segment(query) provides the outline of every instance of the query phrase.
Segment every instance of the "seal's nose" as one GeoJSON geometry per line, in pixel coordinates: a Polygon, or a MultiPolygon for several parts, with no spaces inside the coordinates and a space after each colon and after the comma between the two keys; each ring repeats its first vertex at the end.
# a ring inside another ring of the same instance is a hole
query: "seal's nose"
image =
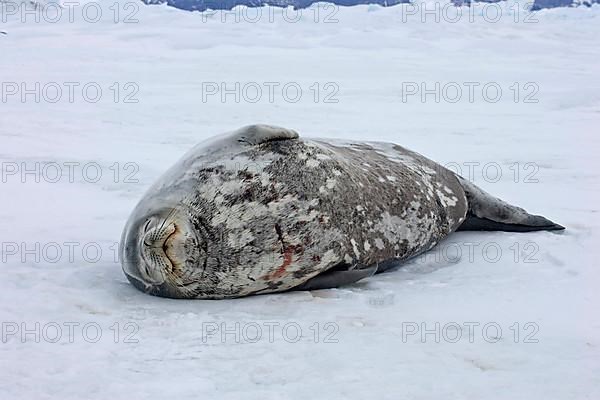
{"type": "Polygon", "coordinates": [[[174,234],[177,230],[176,226],[173,222],[163,221],[162,223],[152,226],[153,220],[149,219],[144,227],[141,248],[141,254],[144,261],[141,267],[142,274],[153,284],[159,284],[165,281],[164,273],[173,271],[173,264],[166,253],[166,243],[170,236],[174,234]]]}
{"type": "Polygon", "coordinates": [[[173,269],[177,269],[181,270],[190,255],[190,248],[196,248],[197,242],[192,240],[192,236],[182,227],[175,225],[175,229],[166,239],[163,246],[163,250],[166,256],[171,262],[173,269]]]}
{"type": "Polygon", "coordinates": [[[144,234],[143,241],[143,246],[154,249],[165,249],[165,243],[169,238],[172,234],[176,232],[176,227],[174,223],[164,224],[160,226],[148,229],[144,234]]]}
{"type": "Polygon", "coordinates": [[[165,222],[157,226],[153,227],[146,226],[143,236],[141,253],[145,262],[143,266],[143,272],[153,284],[164,282],[164,273],[172,272],[174,267],[173,263],[166,253],[167,247],[167,242],[171,236],[177,231],[176,224],[165,222]]]}
{"type": "Polygon", "coordinates": [[[184,226],[174,222],[165,221],[164,223],[154,227],[146,226],[142,242],[142,253],[147,263],[155,268],[150,268],[150,274],[153,278],[158,279],[158,273],[152,274],[152,270],[157,270],[169,273],[176,273],[180,272],[190,255],[190,249],[194,248],[196,243],[192,238],[193,237],[184,226]]]}

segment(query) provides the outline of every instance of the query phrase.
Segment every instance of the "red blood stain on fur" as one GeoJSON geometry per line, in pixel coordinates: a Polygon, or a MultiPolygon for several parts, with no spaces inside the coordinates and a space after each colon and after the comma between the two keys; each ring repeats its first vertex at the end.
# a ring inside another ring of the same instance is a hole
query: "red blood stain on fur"
{"type": "Polygon", "coordinates": [[[279,278],[283,276],[286,271],[286,268],[291,264],[293,253],[294,255],[295,246],[288,246],[285,250],[283,256],[284,256],[284,260],[282,264],[272,275],[273,278],[279,278]]]}
{"type": "Polygon", "coordinates": [[[297,250],[301,250],[302,246],[290,245],[284,249],[283,256],[283,262],[273,273],[265,275],[264,278],[265,280],[278,279],[284,276],[287,271],[287,267],[291,264],[293,260],[293,256],[297,250]]]}

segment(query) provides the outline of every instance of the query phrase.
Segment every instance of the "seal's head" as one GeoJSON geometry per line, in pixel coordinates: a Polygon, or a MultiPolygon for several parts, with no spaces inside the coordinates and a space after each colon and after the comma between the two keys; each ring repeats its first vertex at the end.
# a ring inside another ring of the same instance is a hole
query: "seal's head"
{"type": "Polygon", "coordinates": [[[139,289],[147,293],[164,297],[183,298],[193,297],[201,285],[201,279],[206,257],[201,233],[196,230],[183,206],[175,206],[145,210],[132,216],[123,233],[120,251],[124,272],[131,283],[139,289]]]}

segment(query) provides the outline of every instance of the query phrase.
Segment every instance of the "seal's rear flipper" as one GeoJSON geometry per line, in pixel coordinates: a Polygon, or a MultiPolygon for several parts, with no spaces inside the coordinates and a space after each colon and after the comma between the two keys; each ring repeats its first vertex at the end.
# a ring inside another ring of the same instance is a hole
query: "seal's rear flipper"
{"type": "Polygon", "coordinates": [[[511,205],[487,193],[462,177],[458,176],[459,181],[464,189],[468,204],[468,211],[465,220],[457,230],[462,231],[496,231],[525,232],[543,230],[564,230],[564,227],[549,220],[544,217],[527,213],[524,209],[511,205]]]}
{"type": "Polygon", "coordinates": [[[299,286],[293,288],[292,290],[314,290],[334,288],[351,284],[375,274],[377,270],[377,265],[363,269],[339,270],[328,270],[310,279],[299,286]]]}
{"type": "Polygon", "coordinates": [[[542,230],[564,230],[564,227],[549,220],[541,216],[531,215],[534,219],[534,223],[530,225],[520,224],[511,224],[498,222],[488,219],[478,217],[471,214],[467,214],[466,219],[459,227],[456,231],[496,231],[519,232],[528,232],[542,230]]]}

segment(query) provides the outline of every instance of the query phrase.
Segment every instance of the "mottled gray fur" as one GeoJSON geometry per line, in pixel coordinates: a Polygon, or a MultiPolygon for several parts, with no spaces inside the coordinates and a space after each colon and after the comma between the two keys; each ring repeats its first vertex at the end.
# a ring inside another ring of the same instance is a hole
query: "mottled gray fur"
{"type": "Polygon", "coordinates": [[[124,231],[121,250],[124,271],[135,286],[151,294],[181,298],[226,298],[288,290],[296,288],[311,289],[348,283],[384,270],[394,261],[405,260],[431,248],[462,224],[469,211],[485,217],[486,207],[482,205],[469,206],[467,198],[494,199],[427,158],[394,144],[310,139],[300,139],[293,130],[261,125],[253,125],[198,145],[173,167],[150,189],[134,211],[124,231]]]}

